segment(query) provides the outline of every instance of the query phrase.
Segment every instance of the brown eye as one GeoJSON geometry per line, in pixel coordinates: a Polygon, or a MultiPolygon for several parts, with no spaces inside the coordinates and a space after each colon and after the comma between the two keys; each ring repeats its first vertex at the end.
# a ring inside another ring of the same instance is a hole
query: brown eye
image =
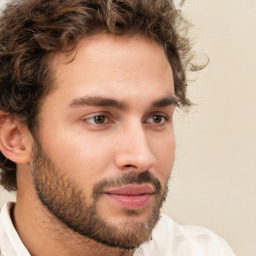
{"type": "Polygon", "coordinates": [[[163,117],[158,115],[154,116],[153,115],[153,119],[154,123],[161,123],[163,119],[163,117]]]}
{"type": "Polygon", "coordinates": [[[101,124],[105,123],[106,119],[106,117],[102,115],[98,116],[93,117],[95,125],[96,124],[101,124]]]}
{"type": "Polygon", "coordinates": [[[104,115],[96,115],[98,116],[93,116],[85,120],[93,124],[97,124],[98,125],[106,123],[108,120],[106,116],[104,115]]]}
{"type": "Polygon", "coordinates": [[[165,123],[168,119],[166,116],[160,115],[156,115],[152,116],[148,119],[147,120],[148,123],[159,124],[160,124],[160,125],[165,123]]]}

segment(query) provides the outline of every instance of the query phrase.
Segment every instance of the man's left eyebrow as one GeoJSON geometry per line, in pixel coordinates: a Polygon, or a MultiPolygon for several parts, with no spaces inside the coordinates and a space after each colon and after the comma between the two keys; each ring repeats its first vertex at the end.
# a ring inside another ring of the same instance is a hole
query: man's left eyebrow
{"type": "Polygon", "coordinates": [[[153,102],[152,106],[155,107],[164,107],[172,105],[177,106],[178,104],[178,102],[176,98],[177,97],[171,96],[167,97],[165,97],[161,99],[154,102],[153,102]]]}

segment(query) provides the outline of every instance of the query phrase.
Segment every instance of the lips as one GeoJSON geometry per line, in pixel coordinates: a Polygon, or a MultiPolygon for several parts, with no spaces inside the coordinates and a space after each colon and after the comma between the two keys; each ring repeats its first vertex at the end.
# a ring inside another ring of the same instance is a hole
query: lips
{"type": "Polygon", "coordinates": [[[140,185],[135,184],[131,184],[122,187],[109,190],[104,192],[104,194],[109,200],[123,208],[134,210],[146,207],[151,197],[154,192],[154,188],[151,186],[146,184],[140,185]]]}

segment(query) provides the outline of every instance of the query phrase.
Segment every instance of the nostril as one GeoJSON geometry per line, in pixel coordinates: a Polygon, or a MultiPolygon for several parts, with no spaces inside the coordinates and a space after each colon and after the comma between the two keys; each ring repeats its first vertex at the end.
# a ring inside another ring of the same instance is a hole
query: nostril
{"type": "Polygon", "coordinates": [[[134,168],[136,166],[130,165],[126,165],[124,166],[128,168],[133,167],[134,168]]]}

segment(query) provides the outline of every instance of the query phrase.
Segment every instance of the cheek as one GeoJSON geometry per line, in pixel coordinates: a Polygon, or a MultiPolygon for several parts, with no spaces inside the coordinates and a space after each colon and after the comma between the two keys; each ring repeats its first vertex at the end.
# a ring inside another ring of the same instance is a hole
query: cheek
{"type": "Polygon", "coordinates": [[[171,172],[174,163],[175,155],[175,143],[174,134],[170,133],[155,142],[152,150],[157,161],[156,168],[156,175],[160,180],[162,184],[165,184],[171,172]]]}
{"type": "Polygon", "coordinates": [[[107,177],[111,168],[112,153],[109,147],[110,143],[107,139],[103,140],[100,136],[94,136],[89,134],[85,135],[74,133],[72,134],[70,130],[68,133],[60,133],[52,140],[44,141],[44,146],[51,157],[60,168],[66,174],[76,182],[82,186],[86,193],[90,193],[92,189],[94,184],[103,179],[107,177]]]}

